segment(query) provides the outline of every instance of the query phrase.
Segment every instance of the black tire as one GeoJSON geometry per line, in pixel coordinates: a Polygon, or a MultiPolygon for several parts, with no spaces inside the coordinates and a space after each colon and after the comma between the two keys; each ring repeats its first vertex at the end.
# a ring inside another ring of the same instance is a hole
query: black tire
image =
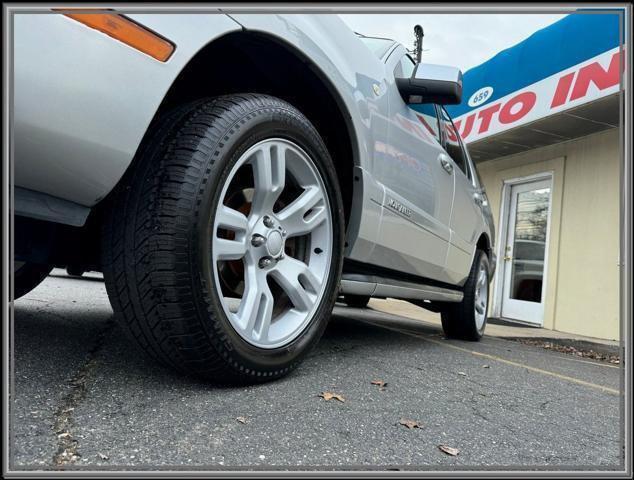
{"type": "Polygon", "coordinates": [[[360,308],[365,308],[368,304],[371,297],[370,296],[356,295],[352,295],[346,294],[343,298],[345,304],[351,307],[360,308]]]}
{"type": "Polygon", "coordinates": [[[51,265],[28,263],[23,263],[14,273],[14,299],[17,299],[27,294],[39,285],[49,274],[53,268],[51,265]]]}
{"type": "Polygon", "coordinates": [[[477,250],[469,275],[464,287],[464,295],[463,300],[459,303],[448,304],[441,312],[441,318],[443,330],[447,337],[473,341],[477,341],[481,339],[484,333],[486,326],[486,313],[489,302],[489,290],[487,287],[487,295],[484,319],[482,326],[478,328],[476,320],[475,303],[475,299],[477,276],[481,268],[485,268],[487,286],[490,280],[489,275],[489,262],[488,257],[484,251],[477,250]]]}
{"type": "Polygon", "coordinates": [[[104,275],[107,291],[116,315],[129,333],[152,358],[179,371],[219,383],[255,383],[279,378],[293,370],[317,342],[325,329],[337,296],[343,258],[343,207],[335,170],[327,149],[313,126],[297,109],[282,100],[265,95],[241,94],[201,100],[179,107],[157,122],[147,140],[140,148],[134,166],[126,174],[109,200],[109,214],[105,224],[103,252],[104,275]],[[232,327],[223,310],[215,286],[212,266],[202,260],[208,257],[210,226],[223,182],[231,167],[248,148],[264,138],[285,138],[301,146],[313,160],[325,184],[333,218],[333,251],[325,292],[313,317],[299,336],[283,347],[270,349],[258,348],[244,340],[232,327]]]}
{"type": "Polygon", "coordinates": [[[80,266],[75,265],[71,265],[66,268],[66,271],[69,276],[73,276],[80,277],[85,273],[85,270],[80,266]]]}

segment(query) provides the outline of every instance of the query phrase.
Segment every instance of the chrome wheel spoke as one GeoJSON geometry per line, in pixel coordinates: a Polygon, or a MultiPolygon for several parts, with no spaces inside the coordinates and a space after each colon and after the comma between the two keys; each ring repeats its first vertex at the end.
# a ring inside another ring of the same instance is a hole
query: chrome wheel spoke
{"type": "MultiPolygon", "coordinates": [[[[251,273],[247,282],[246,290],[237,313],[235,315],[239,328],[248,336],[261,340],[266,340],[272,319],[274,299],[265,278],[258,278],[255,274],[251,273]]],[[[255,266],[249,269],[254,270],[255,266]]]]}
{"type": "Polygon", "coordinates": [[[484,270],[480,270],[477,284],[479,288],[481,288],[485,285],[486,281],[486,273],[484,270]]]}
{"type": "Polygon", "coordinates": [[[232,260],[239,260],[245,256],[247,249],[245,234],[248,224],[247,217],[238,211],[223,205],[218,208],[216,215],[216,227],[214,231],[212,250],[217,260],[221,261],[232,260]],[[218,228],[233,231],[235,239],[222,238],[218,237],[218,228]]]}
{"type": "Polygon", "coordinates": [[[218,227],[238,232],[246,231],[248,225],[248,221],[246,216],[240,212],[224,205],[222,205],[218,210],[216,219],[218,227]]]}
{"type": "Polygon", "coordinates": [[[302,311],[307,311],[311,309],[314,303],[321,286],[321,282],[305,263],[291,257],[287,257],[279,262],[271,273],[273,277],[287,295],[297,310],[302,311]]]}
{"type": "Polygon", "coordinates": [[[238,260],[243,258],[247,251],[247,246],[244,238],[240,239],[232,240],[216,237],[213,242],[213,251],[217,260],[223,261],[230,260],[238,260]]]}
{"type": "Polygon", "coordinates": [[[327,212],[322,191],[318,186],[310,186],[290,204],[278,213],[277,217],[284,226],[287,232],[289,237],[308,234],[321,224],[327,217],[327,212]]]}
{"type": "Polygon", "coordinates": [[[256,158],[252,161],[255,191],[252,205],[253,213],[260,215],[266,212],[272,211],[274,204],[284,188],[286,163],[285,159],[286,147],[282,144],[274,143],[272,144],[266,143],[252,155],[256,158]]]}

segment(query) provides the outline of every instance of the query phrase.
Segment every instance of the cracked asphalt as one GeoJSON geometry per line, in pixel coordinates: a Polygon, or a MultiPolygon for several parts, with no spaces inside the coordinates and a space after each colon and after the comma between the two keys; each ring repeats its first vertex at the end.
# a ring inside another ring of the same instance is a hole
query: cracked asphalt
{"type": "Polygon", "coordinates": [[[205,469],[429,469],[576,469],[623,470],[620,397],[621,368],[488,336],[478,343],[445,340],[439,330],[410,319],[366,309],[337,307],[323,340],[297,371],[280,381],[252,387],[220,388],[174,374],[150,361],[118,330],[99,274],[74,279],[57,270],[29,295],[14,303],[14,381],[11,408],[11,468],[16,470],[97,469],[205,469]],[[342,395],[346,402],[327,401],[317,396],[324,390],[342,395]],[[401,419],[419,421],[423,428],[409,429],[399,423],[401,419]],[[451,456],[439,450],[439,444],[459,449],[459,455],[451,456]],[[374,379],[387,382],[385,389],[371,384],[374,379]]]}

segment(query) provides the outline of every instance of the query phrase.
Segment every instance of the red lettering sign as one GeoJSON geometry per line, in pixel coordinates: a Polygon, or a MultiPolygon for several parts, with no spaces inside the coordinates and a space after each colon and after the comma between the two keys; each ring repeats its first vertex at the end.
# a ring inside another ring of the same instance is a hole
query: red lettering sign
{"type": "Polygon", "coordinates": [[[488,131],[494,113],[496,113],[502,105],[498,103],[487,108],[481,111],[478,116],[481,120],[480,127],[477,133],[483,133],[488,131]]]}
{"type": "Polygon", "coordinates": [[[499,121],[505,124],[512,123],[524,117],[534,106],[537,98],[535,92],[527,91],[515,96],[504,105],[499,114],[499,121]],[[520,105],[520,109],[513,113],[513,109],[516,105],[520,105]]]}
{"type": "Polygon", "coordinates": [[[583,97],[587,94],[590,83],[593,83],[601,90],[611,87],[619,83],[619,52],[616,52],[611,59],[608,69],[604,70],[602,66],[597,62],[588,65],[580,69],[569,101],[576,100],[583,97]]]}
{"type": "Polygon", "coordinates": [[[572,72],[561,77],[557,85],[555,93],[551,104],[551,108],[553,108],[564,104],[566,101],[575,73],[576,72],[572,72]]]}

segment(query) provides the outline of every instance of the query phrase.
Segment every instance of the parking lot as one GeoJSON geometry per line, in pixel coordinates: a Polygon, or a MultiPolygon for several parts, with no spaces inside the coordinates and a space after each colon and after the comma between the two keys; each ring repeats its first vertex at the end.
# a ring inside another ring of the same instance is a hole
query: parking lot
{"type": "Polygon", "coordinates": [[[12,405],[12,460],[14,469],[100,468],[171,469],[293,469],[297,468],[468,469],[477,468],[622,469],[620,401],[621,367],[579,358],[487,335],[479,344],[444,339],[439,329],[410,319],[374,310],[337,307],[323,340],[297,371],[280,381],[251,387],[220,388],[174,374],[145,358],[122,334],[114,321],[103,283],[96,273],[73,279],[57,269],[44,283],[15,304],[14,345],[14,399],[12,405]],[[321,398],[323,392],[337,393],[344,401],[321,398]],[[439,444],[459,450],[455,457],[440,450],[439,444]],[[417,428],[407,428],[408,421],[417,422],[417,428]]]}

